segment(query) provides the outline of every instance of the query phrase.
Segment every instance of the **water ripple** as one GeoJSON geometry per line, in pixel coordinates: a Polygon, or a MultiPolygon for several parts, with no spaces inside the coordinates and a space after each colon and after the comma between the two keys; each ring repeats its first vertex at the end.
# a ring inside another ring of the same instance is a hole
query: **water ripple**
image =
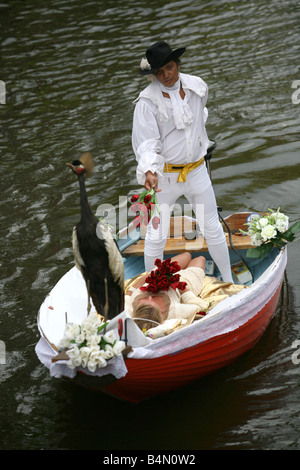
{"type": "MultiPolygon", "coordinates": [[[[56,0],[45,6],[39,2],[3,1],[0,5],[1,80],[5,81],[7,91],[6,104],[0,106],[1,197],[1,297],[0,338],[7,343],[8,365],[0,371],[0,382],[14,432],[4,424],[2,447],[71,447],[75,444],[66,437],[74,431],[73,421],[65,410],[67,401],[72,410],[74,397],[50,379],[43,368],[36,369],[34,346],[38,336],[36,329],[36,314],[43,297],[73,263],[71,231],[79,216],[79,184],[64,164],[90,149],[96,161],[96,172],[87,182],[90,204],[96,210],[102,202],[118,205],[120,195],[127,195],[139,189],[135,174],[136,164],[131,147],[132,102],[147,83],[138,73],[138,66],[149,44],[164,37],[173,47],[188,46],[180,68],[184,72],[198,74],[209,84],[208,135],[218,143],[211,163],[214,188],[225,212],[281,206],[293,221],[299,217],[300,144],[299,121],[300,106],[292,103],[293,81],[300,78],[299,53],[299,26],[300,12],[298,0],[283,1],[237,2],[209,0],[202,2],[173,1],[168,3],[158,0],[87,2],[56,0]],[[52,401],[54,389],[63,397],[59,405],[52,401]],[[52,419],[57,413],[65,426],[56,425],[52,419]]],[[[180,415],[180,427],[186,431],[179,445],[188,446],[192,442],[202,446],[229,448],[300,448],[298,435],[299,415],[295,411],[299,398],[297,375],[289,366],[288,341],[299,335],[299,280],[297,259],[299,246],[290,249],[289,273],[295,299],[287,322],[272,335],[273,340],[262,350],[253,367],[247,367],[231,381],[217,384],[217,403],[224,390],[234,399],[238,397],[243,405],[224,419],[224,425],[208,418],[205,426],[201,426],[205,410],[201,409],[197,425],[186,426],[186,416],[180,415]],[[274,352],[274,338],[279,338],[285,344],[274,352]]],[[[176,442],[177,416],[173,432],[168,424],[160,442],[176,442]]],[[[136,445],[129,440],[141,418],[136,410],[127,447],[136,445]]],[[[147,444],[155,449],[158,445],[150,424],[147,444]]],[[[211,404],[211,392],[201,388],[202,403],[211,404]]],[[[77,446],[86,446],[91,436],[87,426],[86,437],[78,438],[77,446]]],[[[107,436],[104,444],[93,439],[95,446],[111,448],[113,444],[107,436]]],[[[170,418],[178,402],[177,394],[170,401],[170,418]]],[[[1,423],[7,423],[6,411],[0,411],[1,423]]],[[[199,410],[198,390],[193,409],[199,410]]],[[[125,410],[114,403],[115,414],[125,410]]]]}

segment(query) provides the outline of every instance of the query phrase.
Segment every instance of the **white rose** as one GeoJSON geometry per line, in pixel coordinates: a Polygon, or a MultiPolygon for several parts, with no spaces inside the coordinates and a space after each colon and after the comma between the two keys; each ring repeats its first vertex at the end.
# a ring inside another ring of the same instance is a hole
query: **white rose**
{"type": "Polygon", "coordinates": [[[88,368],[91,372],[95,372],[95,371],[97,367],[101,368],[106,366],[108,364],[103,356],[102,351],[95,349],[93,349],[90,355],[88,364],[88,368]]]}
{"type": "Polygon", "coordinates": [[[87,337],[87,346],[88,346],[92,348],[98,346],[98,345],[100,342],[101,337],[98,335],[91,335],[87,337]]]}
{"type": "Polygon", "coordinates": [[[70,339],[69,339],[65,337],[64,338],[60,340],[59,345],[59,346],[61,349],[65,349],[69,347],[70,345],[70,339]]]}
{"type": "Polygon", "coordinates": [[[273,215],[275,215],[276,219],[280,219],[287,220],[288,218],[286,215],[280,212],[277,212],[273,215]]]}
{"type": "Polygon", "coordinates": [[[83,343],[84,342],[86,338],[84,334],[82,332],[76,336],[75,339],[76,343],[79,344],[83,343]]]}
{"type": "Polygon", "coordinates": [[[75,339],[78,334],[80,333],[80,329],[79,325],[71,323],[68,323],[65,328],[64,336],[62,340],[60,341],[60,345],[62,348],[66,348],[70,346],[70,342],[75,339]]]}
{"type": "Polygon", "coordinates": [[[96,312],[92,312],[91,314],[86,317],[83,321],[81,326],[82,330],[85,334],[96,334],[97,332],[98,327],[100,326],[102,322],[100,318],[96,312]]]}
{"type": "Polygon", "coordinates": [[[263,228],[267,226],[268,224],[268,218],[263,217],[258,221],[259,227],[259,228],[263,228]]]}
{"type": "Polygon", "coordinates": [[[125,347],[125,342],[123,341],[117,341],[115,345],[113,347],[114,354],[118,356],[119,355],[121,354],[125,347]]]}
{"type": "Polygon", "coordinates": [[[88,368],[90,372],[95,372],[98,366],[99,367],[103,367],[106,365],[106,361],[105,361],[100,353],[99,345],[94,347],[90,348],[90,352],[87,364],[87,368],[88,368]]]}
{"type": "Polygon", "coordinates": [[[288,222],[287,222],[282,219],[280,219],[276,221],[276,225],[275,226],[281,233],[285,232],[288,228],[288,222]]]}
{"type": "Polygon", "coordinates": [[[91,349],[90,348],[85,346],[85,347],[80,348],[81,360],[82,361],[81,363],[83,367],[87,367],[88,362],[91,351],[91,349]]]}
{"type": "Polygon", "coordinates": [[[102,353],[105,359],[111,359],[114,355],[114,351],[112,347],[112,346],[107,344],[105,347],[104,353],[102,353]]]}
{"type": "Polygon", "coordinates": [[[87,367],[90,372],[95,372],[95,371],[97,367],[97,363],[94,358],[92,358],[90,357],[88,362],[87,367]]]}
{"type": "Polygon", "coordinates": [[[261,232],[261,235],[264,241],[266,241],[276,237],[277,233],[276,229],[275,227],[271,225],[268,225],[264,227],[261,232]]]}
{"type": "Polygon", "coordinates": [[[93,323],[87,320],[84,320],[81,325],[81,331],[85,334],[93,334],[97,333],[97,326],[93,323]]]}
{"type": "Polygon", "coordinates": [[[113,342],[117,339],[116,338],[114,331],[112,331],[114,330],[106,332],[103,336],[103,339],[108,343],[115,343],[113,342]]]}
{"type": "Polygon", "coordinates": [[[286,231],[288,229],[289,223],[289,218],[284,214],[279,212],[277,213],[276,214],[276,221],[275,225],[276,227],[281,233],[286,231]]]}
{"type": "Polygon", "coordinates": [[[261,235],[257,233],[257,234],[252,235],[251,238],[251,244],[254,246],[260,246],[262,244],[262,240],[261,235]]]}
{"type": "Polygon", "coordinates": [[[82,361],[81,354],[79,349],[77,345],[76,344],[73,348],[67,351],[67,354],[69,358],[69,360],[67,363],[68,367],[72,369],[73,369],[80,366],[82,361]]]}
{"type": "Polygon", "coordinates": [[[84,338],[88,337],[94,334],[96,334],[96,330],[89,327],[91,326],[84,324],[82,324],[81,327],[81,332],[84,338]]]}

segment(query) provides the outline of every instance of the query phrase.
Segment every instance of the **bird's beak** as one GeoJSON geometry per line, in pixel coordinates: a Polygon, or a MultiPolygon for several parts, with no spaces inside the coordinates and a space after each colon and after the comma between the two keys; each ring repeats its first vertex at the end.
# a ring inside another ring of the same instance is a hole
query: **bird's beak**
{"type": "Polygon", "coordinates": [[[67,166],[70,167],[76,174],[76,167],[70,163],[66,163],[67,166]]]}

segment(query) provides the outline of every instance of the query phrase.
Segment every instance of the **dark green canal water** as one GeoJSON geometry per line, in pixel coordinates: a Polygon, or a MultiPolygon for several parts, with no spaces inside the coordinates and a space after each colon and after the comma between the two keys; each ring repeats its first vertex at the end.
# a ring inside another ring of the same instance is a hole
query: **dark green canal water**
{"type": "Polygon", "coordinates": [[[5,364],[0,364],[0,449],[82,449],[107,450],[212,449],[300,450],[300,365],[292,361],[293,343],[300,340],[299,239],[289,247],[284,300],[280,310],[257,345],[232,365],[212,376],[179,390],[134,406],[78,388],[49,376],[48,370],[38,361],[34,349],[39,337],[36,321],[39,306],[52,287],[73,264],[71,233],[79,213],[77,183],[64,164],[89,149],[96,160],[96,172],[87,182],[90,204],[95,208],[107,202],[117,208],[120,195],[128,195],[139,189],[135,176],[136,165],[131,146],[132,102],[147,82],[136,72],[145,50],[152,42],[163,39],[175,47],[188,46],[182,62],[182,72],[200,75],[209,85],[209,135],[218,145],[212,161],[212,177],[218,202],[226,215],[234,211],[275,209],[279,206],[293,221],[299,219],[300,145],[300,40],[300,5],[298,0],[218,1],[104,0],[99,1],[57,0],[46,2],[36,0],[0,2],[0,79],[5,85],[5,103],[0,104],[1,226],[1,286],[0,339],[6,346],[5,364]]]}

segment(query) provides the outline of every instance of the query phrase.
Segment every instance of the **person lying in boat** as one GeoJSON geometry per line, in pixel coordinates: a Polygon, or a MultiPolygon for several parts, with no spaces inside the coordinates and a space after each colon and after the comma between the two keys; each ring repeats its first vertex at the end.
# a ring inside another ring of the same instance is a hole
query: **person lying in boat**
{"type": "Polygon", "coordinates": [[[154,326],[153,322],[159,324],[167,319],[176,318],[187,318],[191,315],[204,310],[208,307],[208,303],[199,297],[202,289],[202,285],[205,274],[205,258],[202,256],[192,259],[191,254],[186,252],[171,258],[172,262],[176,261],[180,268],[179,274],[181,283],[186,283],[185,289],[174,288],[170,287],[167,291],[163,290],[153,293],[139,289],[145,285],[145,281],[149,274],[147,273],[139,278],[136,282],[127,292],[125,296],[125,308],[141,329],[147,329],[154,326]],[[137,321],[138,318],[143,320],[137,321]]]}

